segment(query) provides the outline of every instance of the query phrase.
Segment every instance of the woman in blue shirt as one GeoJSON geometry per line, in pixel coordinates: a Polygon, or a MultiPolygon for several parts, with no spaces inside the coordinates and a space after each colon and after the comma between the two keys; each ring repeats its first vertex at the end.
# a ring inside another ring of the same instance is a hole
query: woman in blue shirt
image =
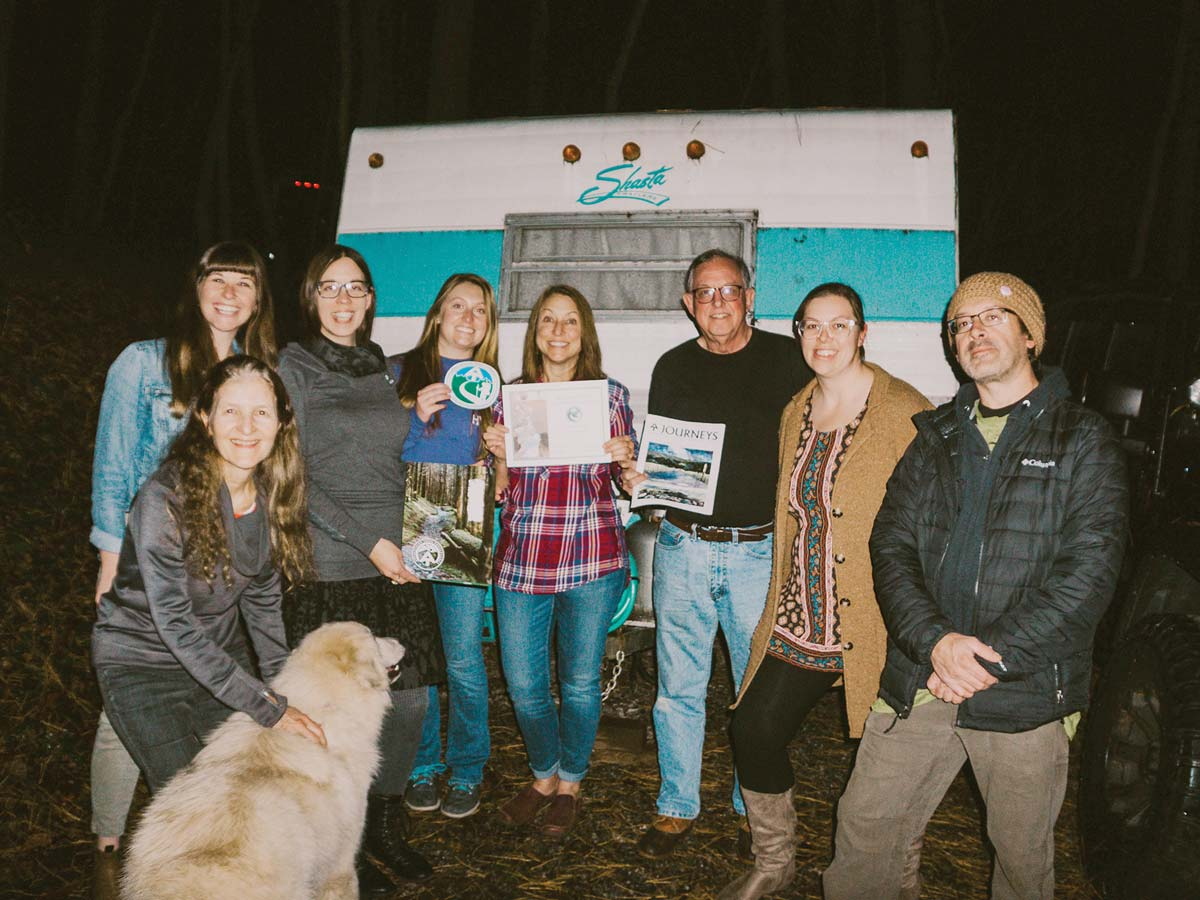
{"type": "MultiPolygon", "coordinates": [[[[273,365],[276,357],[273,311],[264,260],[254,248],[241,242],[221,242],[207,249],[199,258],[178,301],[169,337],[137,342],[126,347],[107,372],[94,449],[91,543],[98,549],[100,562],[94,602],[111,587],[125,530],[126,515],[139,488],[162,461],[171,442],[186,424],[190,406],[209,369],[239,348],[273,365]]],[[[110,896],[116,898],[116,854],[138,777],[138,769],[101,712],[91,761],[93,830],[97,837],[97,895],[104,896],[102,885],[112,883],[110,896]]]]}
{"type": "MultiPolygon", "coordinates": [[[[402,451],[405,462],[430,462],[468,465],[478,462],[484,454],[480,439],[481,429],[491,424],[492,410],[473,411],[449,402],[450,389],[443,381],[451,365],[469,359],[497,367],[498,345],[497,311],[491,284],[479,275],[459,273],[446,279],[426,317],[420,342],[409,352],[389,358],[402,404],[411,409],[410,429],[402,451]]],[[[449,818],[464,818],[478,811],[483,768],[490,754],[487,678],[481,646],[486,588],[435,582],[433,586],[447,667],[449,716],[445,763],[441,755],[440,708],[436,688],[431,687],[421,744],[404,800],[415,811],[441,810],[449,818]],[[449,768],[450,774],[444,801],[439,794],[437,777],[449,768]]]]}

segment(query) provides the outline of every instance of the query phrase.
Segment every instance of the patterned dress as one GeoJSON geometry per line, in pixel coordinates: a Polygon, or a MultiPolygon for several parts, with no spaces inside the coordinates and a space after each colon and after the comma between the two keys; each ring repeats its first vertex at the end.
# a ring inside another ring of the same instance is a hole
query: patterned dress
{"type": "Polygon", "coordinates": [[[805,407],[803,425],[790,479],[789,512],[799,522],[793,546],[791,571],[779,595],[774,627],[765,652],[800,668],[839,673],[843,666],[839,626],[837,589],[830,524],[832,491],[838,468],[866,411],[865,406],[850,424],[832,431],[817,431],[811,424],[811,400],[805,407]]]}

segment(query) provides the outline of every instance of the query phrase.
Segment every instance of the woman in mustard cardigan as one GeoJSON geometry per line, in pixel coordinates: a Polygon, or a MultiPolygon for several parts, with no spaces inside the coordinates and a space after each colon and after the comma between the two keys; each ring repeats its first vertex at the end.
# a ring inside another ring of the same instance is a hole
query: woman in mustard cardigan
{"type": "Polygon", "coordinates": [[[787,406],[781,420],[773,570],[766,606],[752,641],[751,655],[731,723],[734,753],[753,841],[755,867],[721,891],[720,900],[754,900],[788,885],[794,878],[795,817],[788,745],[817,701],[840,677],[843,681],[851,737],[858,737],[876,694],[885,656],[886,631],[874,598],[868,540],[891,472],[916,432],[910,417],[931,405],[916,389],[863,359],[867,327],[860,296],[847,285],[829,282],[811,290],[794,316],[793,330],[815,378],[787,406]]]}

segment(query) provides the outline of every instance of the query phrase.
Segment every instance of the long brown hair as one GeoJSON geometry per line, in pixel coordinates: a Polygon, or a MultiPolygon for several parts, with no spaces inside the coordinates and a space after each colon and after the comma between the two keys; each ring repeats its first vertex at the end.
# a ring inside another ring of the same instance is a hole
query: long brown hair
{"type": "Polygon", "coordinates": [[[231,271],[254,277],[257,293],[254,311],[245,325],[238,331],[237,338],[240,351],[274,366],[276,362],[276,347],[273,307],[265,263],[259,252],[247,243],[226,241],[215,244],[203,253],[190,273],[188,281],[177,302],[170,332],[166,339],[166,367],[172,390],[171,412],[178,418],[185,415],[207,373],[218,361],[210,327],[200,311],[199,286],[214,271],[231,271]]]}
{"type": "Polygon", "coordinates": [[[354,262],[363,273],[363,279],[370,291],[370,303],[366,306],[363,319],[354,334],[355,346],[364,346],[370,341],[375,313],[376,299],[372,275],[364,257],[354,248],[338,244],[333,244],[325,247],[311,258],[300,288],[299,303],[302,322],[308,336],[315,337],[321,334],[321,326],[318,303],[317,287],[326,269],[340,258],[347,258],[354,262]]]}
{"type": "MultiPolygon", "coordinates": [[[[397,386],[397,393],[402,404],[409,409],[415,407],[417,391],[442,379],[439,343],[442,310],[451,293],[462,284],[471,284],[481,289],[487,311],[487,327],[483,340],[473,351],[471,359],[498,368],[498,315],[492,285],[481,276],[471,273],[455,273],[445,280],[427,314],[418,344],[404,354],[401,376],[397,386]]],[[[491,409],[485,409],[481,412],[481,430],[491,425],[491,409]]],[[[430,430],[440,428],[440,413],[435,413],[427,424],[430,430]]]]}
{"type": "Polygon", "coordinates": [[[274,392],[279,426],[270,455],[257,465],[254,475],[256,487],[266,494],[273,561],[293,585],[313,576],[314,568],[309,534],[306,483],[294,414],[285,387],[276,372],[260,360],[239,353],[213,366],[197,393],[194,412],[167,456],[179,466],[178,492],[183,502],[182,536],[185,563],[189,572],[213,582],[219,569],[228,584],[232,563],[219,494],[223,483],[220,455],[201,416],[210,417],[218,390],[230,380],[245,375],[257,375],[270,383],[274,392]]]}
{"type": "Polygon", "coordinates": [[[590,304],[579,290],[569,285],[559,284],[548,287],[541,293],[531,310],[524,342],[521,380],[528,383],[540,381],[544,375],[543,359],[536,342],[538,321],[543,308],[550,298],[556,295],[561,295],[573,300],[579,315],[581,335],[581,350],[572,381],[607,379],[602,367],[601,351],[593,313],[590,304]]]}

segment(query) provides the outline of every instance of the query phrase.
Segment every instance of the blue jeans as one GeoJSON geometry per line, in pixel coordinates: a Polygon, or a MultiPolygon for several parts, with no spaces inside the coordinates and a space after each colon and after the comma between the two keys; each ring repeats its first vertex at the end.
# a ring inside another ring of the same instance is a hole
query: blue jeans
{"type": "Polygon", "coordinates": [[[530,768],[537,780],[558,775],[563,781],[578,782],[586,775],[601,713],[601,669],[608,628],[626,584],[628,572],[620,570],[557,594],[526,594],[495,588],[495,595],[502,664],[518,725],[526,744],[530,768]],[[551,689],[550,648],[552,632],[557,641],[557,668],[562,709],[556,709],[551,689]]]}
{"type": "Polygon", "coordinates": [[[430,686],[421,742],[413,771],[414,775],[441,773],[450,768],[450,784],[477,785],[482,781],[483,769],[490,754],[490,738],[488,726],[488,686],[482,646],[484,607],[487,593],[486,588],[435,582],[433,586],[448,677],[449,713],[445,760],[442,764],[440,703],[437,686],[430,686]]]}
{"type": "MultiPolygon", "coordinates": [[[[763,611],[770,580],[773,542],[772,535],[760,541],[732,543],[705,542],[665,521],[661,525],[655,548],[653,588],[657,630],[658,693],[653,712],[661,780],[657,806],[658,814],[694,820],[700,812],[699,790],[706,714],[705,708],[714,641],[719,624],[729,651],[735,695],[748,663],[751,639],[763,611]]],[[[736,776],[733,787],[733,807],[738,814],[745,814],[736,776]]]]}

